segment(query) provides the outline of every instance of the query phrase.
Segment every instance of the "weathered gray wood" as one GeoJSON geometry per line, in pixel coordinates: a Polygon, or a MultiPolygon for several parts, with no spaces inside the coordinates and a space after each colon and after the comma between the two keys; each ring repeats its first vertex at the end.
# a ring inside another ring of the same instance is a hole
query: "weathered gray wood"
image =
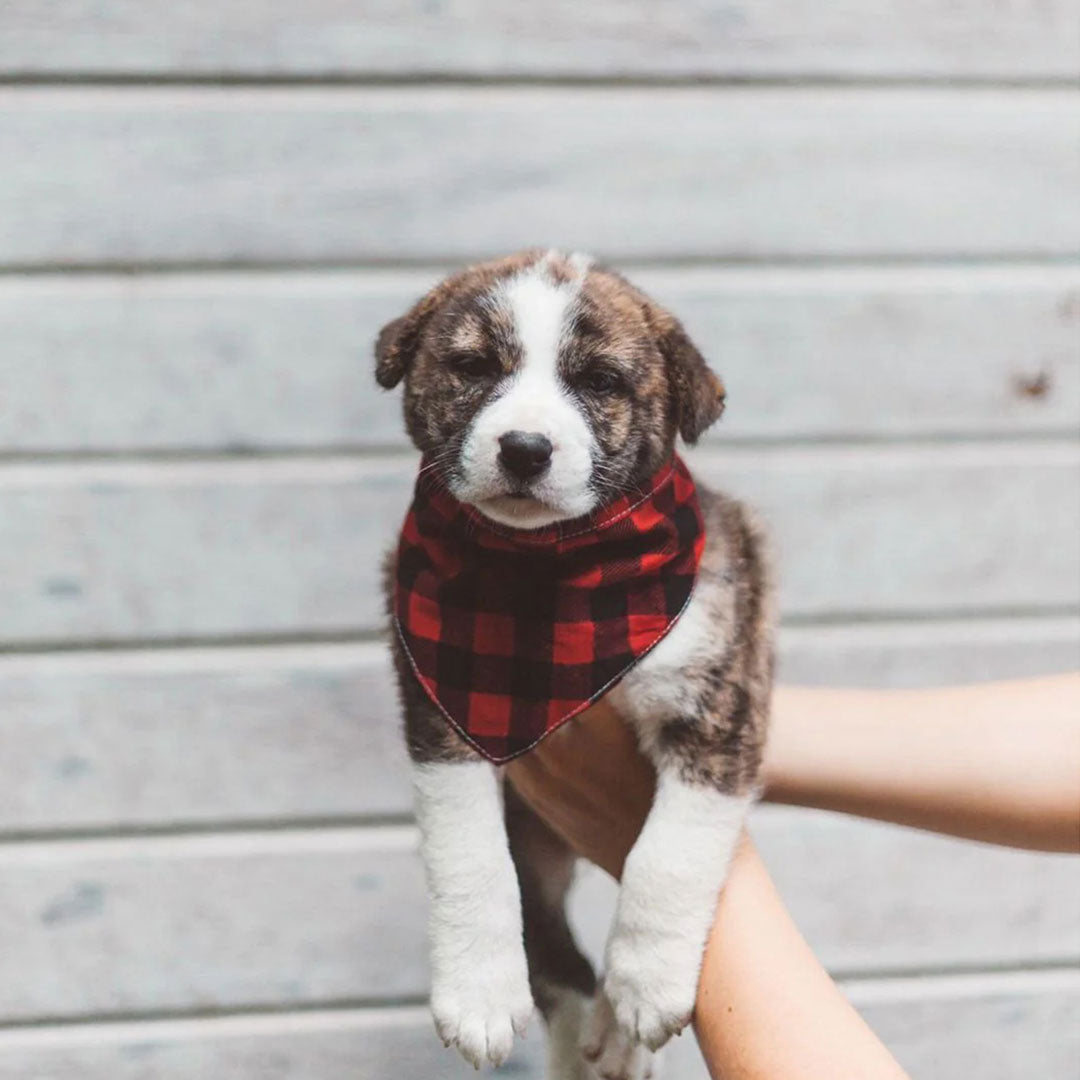
{"type": "MultiPolygon", "coordinates": [[[[396,399],[377,390],[371,376],[371,347],[378,330],[430,286],[435,273],[322,273],[0,278],[0,380],[9,406],[0,411],[0,449],[19,452],[165,449],[314,448],[405,443],[396,399]]],[[[1073,267],[922,267],[914,268],[633,270],[630,275],[676,311],[727,382],[729,405],[718,437],[757,438],[1062,433],[1080,428],[1080,271],[1073,267]]]]}
{"type": "Polygon", "coordinates": [[[411,828],[213,835],[151,840],[125,840],[0,847],[0,955],[4,956],[4,975],[0,980],[0,1015],[6,1019],[204,1008],[231,1004],[270,1005],[356,999],[396,1000],[422,991],[426,960],[422,925],[423,889],[411,828]]]}
{"type": "MultiPolygon", "coordinates": [[[[0,726],[4,779],[0,789],[0,832],[291,821],[408,814],[411,808],[404,749],[385,647],[380,643],[0,657],[0,726]]],[[[786,628],[781,638],[780,676],[792,682],[887,686],[920,685],[1025,676],[1074,669],[1080,662],[1080,617],[786,628]]]]}
{"type": "Polygon", "coordinates": [[[1080,147],[1074,137],[1080,101],[1071,90],[765,89],[662,88],[649,90],[397,88],[257,91],[214,88],[146,90],[137,96],[111,89],[5,90],[0,95],[0,250],[9,264],[62,264],[244,260],[384,260],[475,256],[537,243],[592,249],[606,258],[680,256],[1071,255],[1080,250],[1080,147]]]}
{"type": "Polygon", "coordinates": [[[0,788],[0,830],[124,827],[217,822],[270,822],[407,814],[411,806],[400,717],[386,646],[375,644],[213,649],[0,659],[0,728],[4,781],[0,788]]]}
{"type": "MultiPolygon", "coordinates": [[[[6,958],[0,984],[0,1015],[10,1020],[231,1007],[314,1005],[347,1001],[394,1001],[424,993],[426,978],[423,887],[412,828],[390,827],[0,845],[0,953],[6,958]]],[[[1074,960],[1080,953],[1080,922],[1073,901],[1080,882],[1080,860],[997,849],[823,814],[762,807],[752,829],[782,892],[808,939],[829,966],[851,972],[1074,960]]],[[[610,913],[614,885],[598,872],[585,876],[573,903],[588,949],[600,949],[610,913]]]]}
{"type": "MultiPolygon", "coordinates": [[[[758,805],[751,818],[750,830],[777,886],[806,939],[831,972],[850,975],[865,972],[920,972],[950,968],[1070,962],[1080,959],[1080,913],[1072,899],[1080,882],[1080,860],[1067,856],[1047,856],[960,841],[891,825],[878,825],[837,814],[758,805]],[[1059,898],[1050,894],[1059,887],[1065,892],[1059,898]]],[[[607,875],[590,866],[583,867],[571,905],[574,924],[590,955],[601,956],[617,886],[607,875]]]]}
{"type": "MultiPolygon", "coordinates": [[[[426,1010],[417,1006],[397,1009],[351,1009],[190,1021],[180,1020],[14,1030],[0,1035],[0,1080],[147,1080],[318,1080],[463,1080],[476,1074],[435,1039],[426,1010]]],[[[1010,1080],[1029,1075],[1045,1080],[1074,1080],[1080,1028],[1080,981],[1073,971],[934,977],[919,980],[875,979],[847,985],[847,992],[913,1076],[931,1080],[1010,1080]]],[[[704,1080],[705,1073],[691,1036],[685,1036],[665,1050],[665,1076],[672,1080],[704,1080]]],[[[535,1022],[528,1038],[496,1077],[543,1078],[539,1025],[535,1022]]]]}
{"type": "Polygon", "coordinates": [[[885,0],[840,7],[808,6],[794,2],[716,4],[703,0],[653,5],[644,0],[608,0],[583,6],[564,0],[538,7],[501,4],[493,0],[465,5],[389,2],[351,6],[328,0],[214,5],[205,0],[177,7],[160,0],[111,0],[107,8],[80,0],[54,0],[46,12],[31,0],[5,0],[0,70],[10,75],[301,76],[569,76],[574,77],[831,76],[1070,77],[1080,69],[1080,14],[1069,0],[986,6],[938,2],[916,6],[885,0]]]}
{"type": "Polygon", "coordinates": [[[1074,1080],[1080,1055],[1080,972],[1062,971],[871,981],[849,985],[848,995],[912,1076],[926,1080],[1013,1080],[1030,1075],[1051,1080],[1074,1080]]]}
{"type": "Polygon", "coordinates": [[[12,466],[0,473],[0,601],[5,613],[3,632],[11,636],[52,640],[171,637],[193,634],[336,632],[382,625],[378,586],[380,557],[398,530],[407,500],[414,463],[405,459],[338,459],[309,460],[111,464],[67,467],[12,466]]]}
{"type": "Polygon", "coordinates": [[[1080,665],[1080,616],[1049,619],[1031,618],[988,619],[828,626],[786,627],[781,632],[778,678],[791,684],[880,687],[913,687],[1018,678],[1077,670],[1080,665]]]}
{"type": "Polygon", "coordinates": [[[1051,962],[1080,959],[1080,912],[1073,901],[1080,886],[1080,861],[1071,856],[1044,856],[949,839],[896,826],[875,826],[838,815],[814,814],[805,822],[772,808],[761,808],[754,834],[775,881],[808,941],[833,971],[854,972],[866,970],[923,971],[954,966],[1022,965],[1031,958],[1051,962]],[[992,954],[980,940],[982,926],[995,926],[990,935],[1012,938],[995,944],[992,954]],[[1056,887],[1063,889],[1059,899],[1048,895],[1056,887]],[[855,898],[848,894],[853,889],[863,894],[855,898]],[[872,953],[874,968],[865,959],[872,953]],[[1030,918],[1027,930],[1019,929],[1030,918]]]}
{"type": "MultiPolygon", "coordinates": [[[[3,639],[19,643],[352,631],[382,625],[378,557],[397,532],[415,469],[409,457],[262,461],[13,465],[0,470],[0,603],[3,639]]],[[[1074,541],[1080,527],[1079,446],[1058,444],[974,444],[896,448],[728,449],[697,452],[691,459],[699,476],[752,500],[774,525],[782,556],[784,608],[789,614],[910,613],[1066,606],[1080,601],[1080,555],[1074,541]]]]}
{"type": "MultiPolygon", "coordinates": [[[[0,1080],[155,1080],[449,1080],[469,1080],[478,1074],[454,1051],[443,1049],[425,1007],[411,1006],[393,1009],[345,1009],[190,1021],[176,1020],[18,1030],[0,1034],[0,1080]]],[[[489,1074],[495,1078],[542,1080],[543,1054],[538,1021],[533,1022],[527,1041],[519,1044],[508,1064],[489,1074]]],[[[679,1057],[692,1059],[669,1080],[704,1080],[704,1074],[693,1059],[697,1049],[688,1040],[679,1057]]]]}

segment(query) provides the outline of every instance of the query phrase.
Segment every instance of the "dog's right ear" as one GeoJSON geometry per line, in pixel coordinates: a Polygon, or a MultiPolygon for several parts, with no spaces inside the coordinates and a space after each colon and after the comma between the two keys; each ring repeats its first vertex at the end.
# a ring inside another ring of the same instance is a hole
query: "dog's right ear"
{"type": "Polygon", "coordinates": [[[381,329],[375,345],[376,367],[376,380],[383,388],[392,389],[402,380],[411,358],[410,352],[404,347],[404,340],[408,335],[408,316],[402,316],[386,325],[381,329]]]}
{"type": "Polygon", "coordinates": [[[379,333],[375,347],[376,369],[376,380],[382,388],[391,389],[401,381],[416,354],[421,334],[426,318],[421,310],[424,303],[423,299],[407,313],[384,326],[379,333]]]}
{"type": "Polygon", "coordinates": [[[376,369],[376,380],[383,388],[390,389],[396,386],[406,374],[417,354],[423,333],[432,316],[437,312],[452,292],[458,274],[439,284],[417,302],[408,312],[384,326],[378,336],[375,347],[376,369]]]}

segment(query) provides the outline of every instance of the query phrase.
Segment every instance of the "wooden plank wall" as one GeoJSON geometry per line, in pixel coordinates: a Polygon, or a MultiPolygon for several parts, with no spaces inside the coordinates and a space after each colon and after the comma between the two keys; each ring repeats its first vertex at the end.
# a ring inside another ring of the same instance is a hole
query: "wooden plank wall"
{"type": "MultiPolygon", "coordinates": [[[[815,3],[702,0],[520,3],[144,0],[4,0],[0,19],[0,1080],[425,1080],[469,1074],[436,1040],[424,1013],[423,893],[375,592],[375,558],[395,530],[415,463],[401,436],[397,402],[372,388],[370,346],[377,329],[456,261],[532,244],[582,247],[618,264],[679,313],[729,385],[730,413],[692,459],[700,473],[758,503],[774,526],[783,574],[782,676],[792,681],[906,686],[1074,669],[1080,656],[1080,0],[815,3]]],[[[1005,851],[791,809],[761,808],[755,835],[797,920],[859,1007],[916,1077],[1074,1080],[1080,1028],[1080,865],[1069,859],[1005,851]]],[[[600,945],[613,890],[598,874],[584,874],[574,912],[591,950],[600,945]]],[[[674,1080],[704,1076],[690,1039],[672,1053],[674,1080]]],[[[538,1079],[541,1057],[534,1037],[503,1072],[538,1079]]]]}

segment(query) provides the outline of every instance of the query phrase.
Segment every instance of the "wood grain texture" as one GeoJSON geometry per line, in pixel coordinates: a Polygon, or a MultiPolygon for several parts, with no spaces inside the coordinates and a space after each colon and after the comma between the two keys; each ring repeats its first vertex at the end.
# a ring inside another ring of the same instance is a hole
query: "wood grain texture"
{"type": "MultiPolygon", "coordinates": [[[[837,814],[758,805],[750,818],[750,831],[778,889],[806,940],[830,971],[838,975],[890,972],[922,973],[953,968],[989,968],[1041,963],[1075,963],[1080,956],[1080,915],[1071,897],[1080,883],[1080,861],[1071,856],[1047,856],[955,840],[891,825],[879,825],[837,814]],[[999,935],[1009,940],[988,941],[999,935]]],[[[574,924],[590,955],[600,958],[616,896],[616,884],[604,873],[586,864],[581,870],[570,908],[574,924]]]]}
{"type": "MultiPolygon", "coordinates": [[[[396,397],[378,391],[371,373],[371,346],[381,326],[403,311],[436,280],[434,272],[302,273],[0,278],[0,383],[9,389],[11,406],[0,411],[0,449],[17,453],[173,450],[309,449],[405,444],[396,397]]],[[[728,386],[728,408],[718,438],[842,438],[940,435],[1061,434],[1080,428],[1080,271],[1074,267],[714,268],[667,270],[626,268],[630,276],[678,314],[728,386]]]]}
{"type": "MultiPolygon", "coordinates": [[[[0,983],[0,1015],[11,1021],[180,1010],[398,1001],[424,994],[427,980],[423,885],[413,829],[402,827],[326,829],[0,845],[0,950],[6,959],[0,983]]],[[[1069,961],[1080,957],[1080,921],[1072,901],[1080,884],[1080,860],[998,849],[807,811],[761,807],[753,824],[754,835],[794,916],[825,964],[848,973],[1069,961]]],[[[594,953],[601,948],[614,900],[614,884],[598,871],[584,875],[573,906],[585,943],[594,953]]]]}
{"type": "Polygon", "coordinates": [[[6,960],[0,984],[0,1015],[8,1020],[219,1007],[230,1003],[266,1006],[360,999],[391,1001],[422,993],[426,975],[426,944],[423,929],[424,891],[412,828],[218,835],[1,847],[0,949],[6,960]]]}
{"type": "MultiPolygon", "coordinates": [[[[4,748],[4,782],[0,789],[0,834],[41,831],[297,822],[405,815],[412,811],[407,766],[386,650],[381,644],[237,647],[0,657],[0,743],[4,748]]],[[[1072,669],[1080,662],[1080,617],[786,628],[781,638],[780,677],[802,684],[906,686],[1028,676],[1072,669]]]]}
{"type": "Polygon", "coordinates": [[[786,76],[1069,78],[1080,68],[1080,14],[1072,0],[1032,0],[996,5],[940,0],[914,5],[888,0],[820,6],[785,0],[752,3],[688,0],[656,6],[644,0],[605,0],[584,5],[558,0],[541,8],[486,0],[471,3],[379,2],[345,6],[334,0],[212,3],[204,0],[176,7],[161,0],[111,0],[107,8],[81,0],[53,0],[46,16],[33,0],[6,0],[0,50],[0,70],[13,75],[352,76],[731,77],[786,76]]]}
{"type": "Polygon", "coordinates": [[[0,659],[0,743],[5,747],[4,784],[0,789],[0,831],[273,822],[402,815],[411,811],[411,798],[400,715],[385,645],[375,644],[150,651],[143,653],[0,659]]]}
{"type": "MultiPolygon", "coordinates": [[[[0,1034],[0,1080],[147,1080],[190,1080],[195,1077],[236,1080],[463,1080],[476,1074],[435,1040],[427,1010],[415,1006],[398,1009],[340,1009],[266,1016],[250,1015],[204,1020],[176,1020],[14,1030],[0,1034]]],[[[941,1080],[1011,1080],[1033,1074],[1044,1080],[1073,1080],[1080,1039],[1080,979],[1074,971],[966,976],[934,976],[914,981],[901,978],[870,979],[847,984],[847,993],[913,1076],[941,1080]]],[[[691,1037],[677,1039],[664,1054],[667,1080],[705,1080],[704,1067],[691,1037]]],[[[496,1077],[538,1080],[544,1075],[538,1025],[534,1022],[528,1039],[496,1077]]]]}
{"type": "Polygon", "coordinates": [[[1032,1074],[1051,1080],[1073,1080],[1080,1055],[1080,972],[1074,970],[980,975],[862,982],[850,985],[847,992],[867,1020],[913,1077],[941,1080],[1011,1080],[1032,1074]]]}
{"type": "MultiPolygon", "coordinates": [[[[449,265],[531,244],[586,248],[622,267],[680,315],[729,385],[730,414],[694,468],[763,508],[777,535],[785,588],[780,677],[810,683],[901,686],[1042,673],[1080,663],[1080,446],[1080,141],[1080,4],[1075,0],[878,0],[809,6],[788,0],[603,0],[510,6],[490,0],[285,0],[166,4],[161,0],[0,2],[0,632],[0,723],[0,1080],[427,1080],[475,1075],[437,1042],[425,1011],[424,895],[393,688],[378,628],[375,560],[396,532],[415,466],[402,441],[397,401],[371,386],[373,334],[449,265]]],[[[1080,864],[789,808],[761,808],[753,832],[800,927],[913,1077],[1074,1080],[1080,1038],[1080,864]]],[[[612,883],[584,872],[573,913],[591,952],[599,951],[613,903],[612,883]]],[[[540,1080],[542,1056],[534,1035],[498,1076],[540,1080]]],[[[693,1040],[678,1041],[669,1080],[705,1080],[693,1040]]]]}
{"type": "MultiPolygon", "coordinates": [[[[17,1030],[0,1034],[0,1080],[73,1080],[194,1080],[391,1080],[467,1080],[478,1075],[455,1051],[445,1050],[436,1036],[427,1009],[416,1005],[393,1009],[379,1008],[319,1010],[263,1016],[251,1015],[205,1020],[174,1020],[17,1030]]],[[[539,1080],[543,1075],[543,1051],[538,1022],[534,1019],[526,1042],[519,1042],[509,1063],[488,1075],[502,1079],[539,1080]]],[[[705,1080],[693,1040],[681,1040],[675,1072],[666,1074],[670,1080],[705,1080]]]]}
{"type": "MultiPolygon", "coordinates": [[[[8,642],[65,642],[350,632],[382,626],[377,574],[380,555],[396,536],[415,470],[410,457],[10,466],[0,470],[0,606],[6,612],[1,633],[8,642]]],[[[970,444],[895,448],[727,449],[696,452],[690,458],[698,477],[748,499],[763,511],[775,530],[781,555],[784,609],[789,615],[906,614],[1066,607],[1080,600],[1080,556],[1073,540],[1080,529],[1079,446],[1056,442],[1044,444],[970,444]]]]}
{"type": "Polygon", "coordinates": [[[0,95],[0,252],[8,264],[59,265],[229,261],[463,259],[539,243],[589,249],[604,257],[739,258],[841,256],[1068,256],[1080,252],[1080,146],[1073,136],[1080,114],[1080,99],[1069,90],[1026,90],[658,88],[650,89],[395,88],[261,91],[216,88],[143,90],[138,96],[112,89],[6,89],[0,95]]]}

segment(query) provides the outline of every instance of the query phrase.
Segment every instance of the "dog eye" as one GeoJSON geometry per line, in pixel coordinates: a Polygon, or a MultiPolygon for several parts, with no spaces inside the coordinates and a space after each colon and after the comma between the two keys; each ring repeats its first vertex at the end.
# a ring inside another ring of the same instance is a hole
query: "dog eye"
{"type": "Polygon", "coordinates": [[[452,354],[448,358],[448,362],[452,369],[464,376],[476,379],[492,377],[500,372],[500,366],[496,358],[488,354],[477,352],[464,352],[452,354]]]}
{"type": "Polygon", "coordinates": [[[609,394],[617,392],[623,389],[625,385],[622,375],[607,365],[596,365],[584,370],[578,381],[580,386],[590,392],[600,394],[609,394]]]}

